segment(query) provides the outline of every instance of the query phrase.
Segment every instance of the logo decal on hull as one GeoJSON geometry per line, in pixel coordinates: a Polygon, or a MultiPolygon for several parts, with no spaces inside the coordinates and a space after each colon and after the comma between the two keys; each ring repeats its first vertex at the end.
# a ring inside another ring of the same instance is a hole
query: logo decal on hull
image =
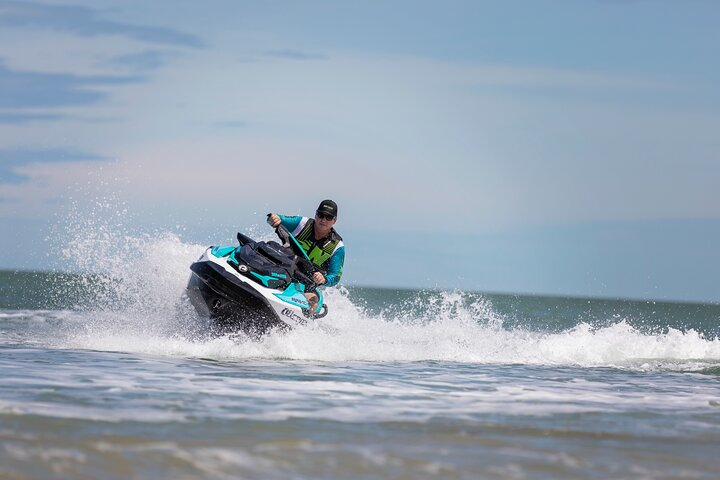
{"type": "Polygon", "coordinates": [[[300,324],[305,325],[307,322],[307,320],[294,312],[291,309],[287,308],[283,308],[282,312],[281,310],[282,315],[283,315],[291,319],[300,324]]]}

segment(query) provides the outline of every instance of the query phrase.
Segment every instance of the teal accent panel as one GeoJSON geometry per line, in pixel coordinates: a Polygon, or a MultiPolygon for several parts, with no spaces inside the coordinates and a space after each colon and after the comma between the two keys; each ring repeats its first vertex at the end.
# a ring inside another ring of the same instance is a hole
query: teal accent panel
{"type": "MultiPolygon", "coordinates": [[[[274,295],[284,302],[297,306],[304,309],[309,308],[309,303],[304,295],[305,287],[302,283],[294,282],[289,285],[283,293],[275,293],[274,295]]],[[[319,297],[317,309],[314,313],[320,312],[324,302],[324,298],[322,293],[319,289],[315,291],[319,297]]]]}
{"type": "Polygon", "coordinates": [[[236,247],[228,246],[215,246],[211,248],[211,252],[214,256],[219,257],[225,257],[235,250],[236,247]]]}
{"type": "Polygon", "coordinates": [[[243,247],[235,247],[228,257],[228,262],[232,265],[238,266],[240,262],[237,260],[236,255],[241,251],[239,250],[243,247]]]}
{"type": "Polygon", "coordinates": [[[289,304],[297,306],[301,308],[308,308],[308,304],[307,300],[304,295],[304,285],[297,283],[292,283],[281,293],[275,293],[274,295],[282,301],[289,304]]]}
{"type": "Polygon", "coordinates": [[[293,237],[292,233],[288,232],[290,240],[295,244],[298,250],[299,251],[303,254],[304,258],[310,262],[312,265],[313,263],[310,259],[305,251],[294,236],[293,237]]]}
{"type": "Polygon", "coordinates": [[[252,271],[250,273],[261,281],[265,286],[269,288],[269,281],[275,279],[271,276],[264,276],[252,271]]]}

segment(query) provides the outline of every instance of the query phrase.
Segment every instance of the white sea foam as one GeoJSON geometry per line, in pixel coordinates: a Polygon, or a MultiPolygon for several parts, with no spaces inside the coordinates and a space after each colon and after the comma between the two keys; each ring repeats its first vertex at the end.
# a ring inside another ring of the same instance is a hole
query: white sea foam
{"type": "Polygon", "coordinates": [[[182,308],[182,285],[167,289],[175,298],[152,302],[158,310],[148,305],[112,312],[83,312],[76,314],[76,328],[68,329],[69,335],[57,337],[60,346],[77,348],[231,360],[254,358],[337,361],[415,361],[430,360],[504,364],[610,366],[644,369],[691,369],[720,363],[720,340],[706,338],[692,330],[684,332],[672,329],[660,334],[642,333],[623,321],[599,329],[583,322],[571,329],[557,333],[538,332],[523,328],[506,329],[493,315],[487,302],[471,311],[461,309],[432,318],[386,318],[381,315],[369,315],[350,301],[344,290],[329,291],[327,297],[332,309],[328,317],[313,324],[287,332],[273,332],[255,342],[240,335],[208,338],[198,334],[198,328],[188,328],[188,322],[196,322],[195,327],[201,327],[204,322],[182,308]],[[482,310],[490,315],[478,315],[482,310]]]}
{"type": "Polygon", "coordinates": [[[424,298],[419,292],[415,303],[374,314],[353,303],[344,289],[327,289],[327,302],[332,308],[329,316],[310,325],[284,333],[272,332],[256,342],[238,335],[211,339],[202,335],[203,323],[183,296],[190,265],[206,246],[184,243],[176,234],[134,235],[106,224],[108,215],[91,215],[83,222],[70,222],[75,228],[63,252],[78,268],[101,274],[104,278],[89,301],[90,308],[76,315],[75,328],[68,328],[65,335],[52,335],[56,346],[226,360],[260,358],[332,361],[414,361],[431,360],[503,364],[610,366],[644,369],[682,369],[718,364],[720,360],[720,339],[705,338],[697,332],[670,329],[663,334],[641,333],[624,320],[600,328],[584,322],[562,332],[543,332],[520,327],[508,328],[487,299],[458,292],[449,292],[424,298]]]}

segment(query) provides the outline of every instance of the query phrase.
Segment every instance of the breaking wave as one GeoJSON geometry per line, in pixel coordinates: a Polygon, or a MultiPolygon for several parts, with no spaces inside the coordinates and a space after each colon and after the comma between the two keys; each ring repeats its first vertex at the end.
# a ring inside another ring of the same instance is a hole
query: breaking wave
{"type": "MultiPolygon", "coordinates": [[[[600,366],[640,369],[697,370],[717,368],[720,361],[720,338],[708,338],[697,330],[669,328],[654,332],[642,331],[623,318],[614,318],[610,312],[601,324],[579,320],[572,325],[554,332],[529,317],[514,323],[498,312],[489,296],[457,291],[450,292],[418,291],[401,299],[391,290],[375,290],[374,296],[383,298],[382,304],[358,297],[352,288],[328,289],[326,298],[331,310],[327,318],[289,332],[273,332],[256,341],[239,335],[209,336],[207,322],[198,317],[183,294],[190,273],[189,266],[204,250],[205,245],[183,242],[177,233],[134,234],[120,227],[126,212],[113,204],[98,202],[96,211],[67,222],[63,256],[77,271],[90,272],[58,286],[54,295],[75,295],[82,290],[77,306],[60,319],[46,324],[53,332],[44,334],[44,341],[54,347],[117,351],[230,360],[261,358],[306,360],[387,362],[438,361],[481,363],[600,366]]],[[[266,228],[255,226],[252,236],[270,238],[266,228]]]]}

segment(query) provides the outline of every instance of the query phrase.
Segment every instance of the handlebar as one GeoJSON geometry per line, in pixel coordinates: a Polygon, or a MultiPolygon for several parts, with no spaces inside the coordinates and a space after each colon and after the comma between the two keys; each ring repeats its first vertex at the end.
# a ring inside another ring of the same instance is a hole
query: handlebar
{"type": "MultiPolygon", "coordinates": [[[[309,291],[314,291],[318,286],[312,278],[313,274],[321,271],[312,262],[295,237],[288,231],[286,227],[281,224],[274,228],[277,235],[284,244],[288,244],[291,249],[297,258],[295,265],[297,274],[302,277],[302,283],[305,284],[309,291]]],[[[266,215],[269,223],[271,214],[266,215]]]]}

